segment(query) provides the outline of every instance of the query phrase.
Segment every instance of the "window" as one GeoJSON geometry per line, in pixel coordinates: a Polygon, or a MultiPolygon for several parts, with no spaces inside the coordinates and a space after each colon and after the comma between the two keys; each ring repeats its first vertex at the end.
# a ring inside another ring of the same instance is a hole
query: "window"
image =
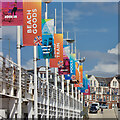
{"type": "Polygon", "coordinates": [[[99,101],[102,101],[101,96],[100,94],[99,97],[99,101]]]}
{"type": "Polygon", "coordinates": [[[112,100],[114,101],[114,96],[112,96],[112,100]]]}
{"type": "Polygon", "coordinates": [[[105,88],[103,88],[103,94],[105,94],[105,88]]]}
{"type": "Polygon", "coordinates": [[[90,95],[90,100],[92,100],[92,95],[90,95]]]}
{"type": "Polygon", "coordinates": [[[42,72],[40,75],[42,79],[42,72]]]}
{"type": "Polygon", "coordinates": [[[97,96],[97,101],[98,99],[98,94],[97,96]]]}
{"type": "Polygon", "coordinates": [[[117,95],[115,98],[115,101],[117,101],[117,95]]]}
{"type": "Polygon", "coordinates": [[[46,78],[46,73],[44,73],[44,78],[46,78]]]}
{"type": "Polygon", "coordinates": [[[100,86],[103,86],[103,82],[102,83],[101,81],[100,86]]]}
{"type": "Polygon", "coordinates": [[[96,87],[96,81],[94,81],[94,87],[96,87]]]}
{"type": "Polygon", "coordinates": [[[92,87],[92,81],[91,79],[90,84],[92,87]]]}
{"type": "Polygon", "coordinates": [[[50,74],[48,77],[50,78],[50,74]]]}
{"type": "Polygon", "coordinates": [[[93,100],[95,100],[95,95],[93,95],[93,100]]]}
{"type": "Polygon", "coordinates": [[[96,88],[96,92],[98,92],[98,88],[96,88]]]}
{"type": "Polygon", "coordinates": [[[101,88],[99,86],[99,92],[101,92],[101,88]]]}
{"type": "Polygon", "coordinates": [[[106,98],[105,95],[103,100],[106,101],[106,98]]]}
{"type": "Polygon", "coordinates": [[[94,92],[94,88],[92,88],[92,92],[94,92]]]}
{"type": "Polygon", "coordinates": [[[109,96],[107,96],[107,101],[109,101],[109,96]]]}
{"type": "Polygon", "coordinates": [[[87,95],[84,95],[84,99],[86,100],[87,99],[87,95]]]}
{"type": "Polygon", "coordinates": [[[115,86],[117,86],[117,81],[113,81],[113,86],[117,87],[115,86]]]}

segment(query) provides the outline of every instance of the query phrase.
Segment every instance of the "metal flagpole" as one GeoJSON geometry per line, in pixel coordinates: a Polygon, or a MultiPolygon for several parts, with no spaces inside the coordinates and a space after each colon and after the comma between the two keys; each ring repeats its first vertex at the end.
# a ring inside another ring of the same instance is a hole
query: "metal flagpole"
{"type": "Polygon", "coordinates": [[[38,118],[38,98],[37,85],[37,65],[36,52],[36,46],[34,46],[34,114],[35,112],[34,117],[37,118],[38,118]]]}
{"type": "MultiPolygon", "coordinates": [[[[75,87],[75,98],[77,101],[77,87],[75,87]]],[[[76,51],[77,53],[76,48],[76,33],[75,35],[75,54],[77,55],[77,54],[76,51]]],[[[76,57],[77,57],[77,56],[76,56],[76,57]]]]}
{"type": "MultiPolygon", "coordinates": [[[[67,80],[67,87],[68,99],[68,120],[69,118],[69,80],[67,80]]],[[[68,39],[68,31],[67,33],[67,41],[68,39]]],[[[67,44],[68,46],[68,41],[67,44]]]]}
{"type": "MultiPolygon", "coordinates": [[[[55,82],[56,94],[56,120],[58,117],[58,101],[57,88],[57,68],[55,68],[55,82]]],[[[56,7],[55,9],[55,35],[56,33],[56,7]]]]}
{"type": "Polygon", "coordinates": [[[20,118],[21,120],[22,114],[22,95],[21,82],[21,58],[20,45],[20,26],[17,26],[17,62],[19,70],[19,88],[18,95],[19,93],[18,106],[18,118],[20,118]]]}
{"type": "MultiPolygon", "coordinates": [[[[65,117],[65,113],[64,106],[65,105],[64,98],[65,100],[64,95],[64,75],[60,76],[62,77],[62,85],[63,97],[63,120],[65,117]]],[[[63,0],[62,1],[62,35],[63,33],[63,0]]]]}
{"type": "MultiPolygon", "coordinates": [[[[74,97],[74,93],[73,88],[74,90],[74,85],[72,83],[72,99],[74,97]]],[[[71,43],[71,52],[73,55],[73,43],[71,43]]]]}
{"type": "MultiPolygon", "coordinates": [[[[81,97],[80,95],[82,104],[82,110],[83,108],[83,93],[81,93],[81,97]]],[[[80,59],[80,51],[78,54],[78,59],[80,59]]],[[[83,64],[83,63],[82,62],[82,64],[83,64]]]]}
{"type": "MultiPolygon", "coordinates": [[[[48,59],[46,59],[46,77],[47,87],[48,85],[47,90],[47,118],[49,118],[49,86],[48,73],[48,59]]],[[[49,3],[46,3],[46,10],[45,15],[45,19],[47,19],[47,10],[48,12],[47,8],[47,4],[49,3]]]]}

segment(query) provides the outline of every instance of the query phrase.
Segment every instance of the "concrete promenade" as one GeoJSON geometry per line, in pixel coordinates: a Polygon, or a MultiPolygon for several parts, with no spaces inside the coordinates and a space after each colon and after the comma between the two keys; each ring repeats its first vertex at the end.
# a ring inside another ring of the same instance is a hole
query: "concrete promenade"
{"type": "Polygon", "coordinates": [[[99,110],[97,114],[93,113],[88,113],[90,119],[93,118],[97,118],[95,119],[99,118],[97,119],[102,118],[102,119],[105,118],[117,120],[114,110],[115,109],[104,109],[103,114],[101,114],[101,110],[99,110]]]}

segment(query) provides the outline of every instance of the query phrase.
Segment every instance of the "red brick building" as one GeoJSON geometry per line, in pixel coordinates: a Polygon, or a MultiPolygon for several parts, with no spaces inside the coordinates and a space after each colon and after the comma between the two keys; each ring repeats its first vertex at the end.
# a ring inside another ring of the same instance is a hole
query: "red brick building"
{"type": "Polygon", "coordinates": [[[90,83],[90,95],[84,95],[84,102],[88,105],[89,105],[94,102],[102,104],[104,104],[108,105],[108,108],[111,109],[116,107],[120,107],[120,75],[113,77],[108,78],[96,77],[92,75],[87,76],[89,77],[90,83]]]}

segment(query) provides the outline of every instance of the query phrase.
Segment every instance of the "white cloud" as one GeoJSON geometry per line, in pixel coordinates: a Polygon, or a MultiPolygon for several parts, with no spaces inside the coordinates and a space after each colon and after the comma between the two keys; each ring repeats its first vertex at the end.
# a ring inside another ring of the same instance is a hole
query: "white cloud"
{"type": "Polygon", "coordinates": [[[97,76],[107,77],[114,76],[118,74],[118,64],[109,64],[99,63],[95,66],[94,67],[92,70],[88,71],[86,71],[88,75],[89,74],[97,76]]]}
{"type": "MultiPolygon", "coordinates": [[[[87,63],[90,68],[89,62],[90,63],[94,65],[94,67],[86,71],[88,75],[89,74],[97,76],[106,77],[108,77],[113,76],[119,73],[119,70],[120,72],[118,65],[120,64],[118,64],[120,61],[118,58],[118,51],[115,50],[118,50],[118,46],[117,48],[118,44],[116,47],[110,50],[109,50],[105,53],[94,51],[87,51],[81,54],[85,56],[86,56],[87,60],[86,58],[86,65],[87,63]],[[95,61],[96,60],[98,61],[95,61]],[[97,63],[94,63],[95,62],[97,63]]],[[[120,46],[120,43],[119,44],[120,46]]]]}
{"type": "Polygon", "coordinates": [[[23,68],[28,69],[33,69],[33,59],[31,59],[25,64],[27,65],[23,65],[23,68]]]}
{"type": "Polygon", "coordinates": [[[65,13],[64,11],[64,17],[65,15],[64,20],[64,21],[66,24],[71,23],[78,23],[75,21],[78,21],[82,19],[84,15],[85,16],[92,16],[93,14],[93,12],[88,11],[90,12],[84,12],[79,10],[75,8],[76,9],[72,9],[70,10],[68,9],[64,9],[65,13]]]}
{"type": "Polygon", "coordinates": [[[96,32],[104,32],[102,33],[108,32],[108,29],[104,28],[100,29],[97,29],[96,32]]]}
{"type": "Polygon", "coordinates": [[[109,50],[108,49],[108,53],[117,55],[120,54],[118,50],[120,47],[120,43],[118,43],[115,48],[113,48],[109,50]]]}
{"type": "Polygon", "coordinates": [[[0,52],[0,55],[3,56],[3,52],[0,52]]]}
{"type": "Polygon", "coordinates": [[[100,64],[96,65],[92,71],[92,72],[97,71],[105,72],[108,73],[106,72],[111,73],[115,73],[115,75],[118,71],[118,64],[110,64],[98,63],[100,64]]]}

